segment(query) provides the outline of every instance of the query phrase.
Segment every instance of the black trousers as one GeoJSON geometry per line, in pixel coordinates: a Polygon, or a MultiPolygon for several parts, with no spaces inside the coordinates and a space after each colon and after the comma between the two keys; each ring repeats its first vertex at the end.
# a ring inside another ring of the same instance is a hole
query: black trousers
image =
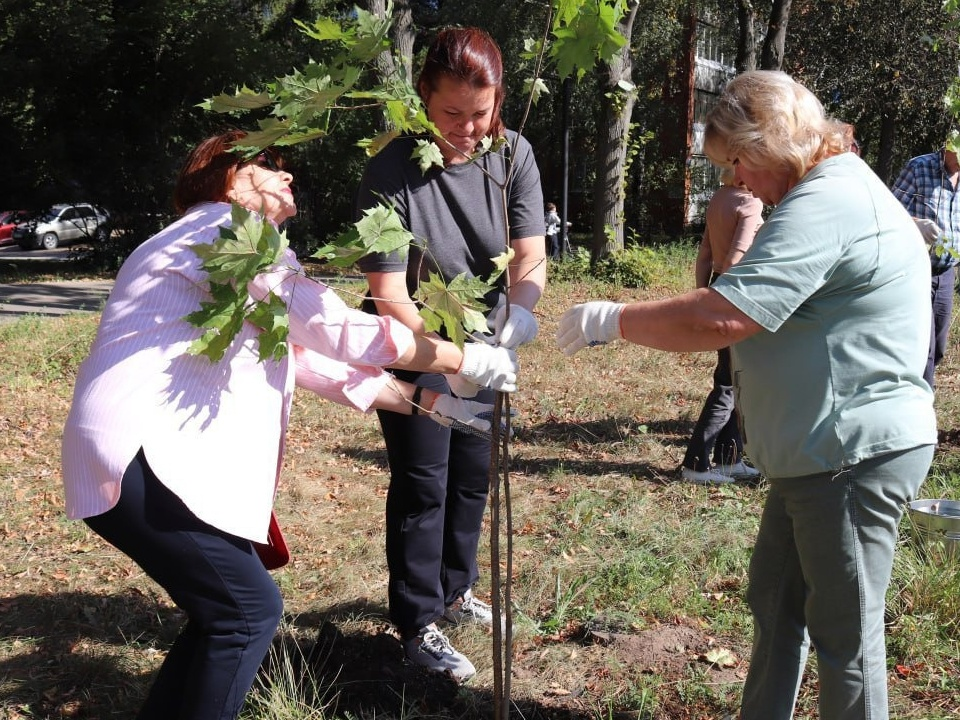
{"type": "Polygon", "coordinates": [[[714,464],[734,464],[740,461],[743,448],[732,380],[730,348],[723,348],[717,351],[718,358],[713,377],[713,387],[706,399],[688,444],[683,463],[684,467],[701,472],[709,469],[712,455],[714,464]]]}
{"type": "MultiPolygon", "coordinates": [[[[410,416],[384,411],[377,411],[386,445],[391,473],[386,505],[386,554],[389,572],[389,615],[403,638],[408,638],[441,616],[445,608],[475,583],[479,576],[476,557],[483,514],[486,506],[491,445],[488,440],[448,429],[423,416],[410,416]]],[[[449,395],[449,387],[443,375],[395,371],[397,378],[449,395]]],[[[493,403],[494,392],[482,389],[475,400],[493,403]]]]}
{"type": "Polygon", "coordinates": [[[283,611],[278,587],[257,556],[248,540],[225,533],[199,520],[154,476],[141,451],[128,467],[122,479],[120,500],[115,508],[85,521],[95,532],[134,560],[151,578],[163,587],[188,619],[166,657],[137,719],[141,720],[231,720],[237,717],[262,661],[268,651],[283,611]]]}

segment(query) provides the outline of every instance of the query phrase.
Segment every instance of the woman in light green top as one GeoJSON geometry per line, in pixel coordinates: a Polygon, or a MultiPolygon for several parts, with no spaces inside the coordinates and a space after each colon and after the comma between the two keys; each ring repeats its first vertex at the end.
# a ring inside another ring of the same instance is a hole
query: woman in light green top
{"type": "Polygon", "coordinates": [[[818,653],[820,717],[824,720],[883,720],[888,717],[883,615],[902,506],[915,496],[928,470],[937,436],[931,389],[922,379],[929,339],[929,262],[920,234],[905,211],[867,165],[847,149],[841,124],[826,118],[820,103],[808,90],[783,73],[757,70],[732,79],[706,121],[705,148],[713,163],[728,167],[772,212],[741,261],[709,287],[661,301],[627,304],[592,302],[572,307],[561,319],[557,340],[567,355],[589,345],[620,339],[671,351],[703,351],[731,345],[735,388],[747,453],[771,483],[749,572],[748,600],[754,616],[754,646],[740,714],[741,720],[789,720],[811,642],[818,653]]]}

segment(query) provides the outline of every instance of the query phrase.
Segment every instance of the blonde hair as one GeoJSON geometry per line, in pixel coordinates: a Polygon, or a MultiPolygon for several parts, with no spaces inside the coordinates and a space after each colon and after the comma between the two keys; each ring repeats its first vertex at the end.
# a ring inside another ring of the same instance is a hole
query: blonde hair
{"type": "Polygon", "coordinates": [[[793,180],[798,180],[820,161],[847,150],[842,124],[826,117],[823,106],[809,90],[785,73],[778,71],[750,71],[737,76],[728,83],[706,120],[704,142],[705,152],[713,163],[727,167],[736,159],[746,159],[751,166],[788,173],[793,180]]]}

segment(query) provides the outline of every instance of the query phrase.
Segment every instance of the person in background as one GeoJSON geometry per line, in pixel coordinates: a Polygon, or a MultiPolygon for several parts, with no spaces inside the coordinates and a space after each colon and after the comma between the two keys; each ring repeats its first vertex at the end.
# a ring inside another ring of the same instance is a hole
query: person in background
{"type": "MultiPolygon", "coordinates": [[[[697,484],[732,482],[736,479],[757,479],[759,472],[743,462],[743,446],[735,403],[729,348],[719,348],[717,352],[717,363],[713,376],[713,387],[706,399],[687,446],[681,469],[681,478],[697,484]]],[[[733,168],[725,167],[720,171],[721,186],[712,197],[706,211],[706,223],[695,266],[696,288],[709,287],[714,280],[738,262],[751,245],[762,222],[763,203],[741,184],[735,181],[733,168]]]]}
{"type": "MultiPolygon", "coordinates": [[[[414,298],[420,281],[433,271],[448,282],[458,276],[487,278],[495,271],[492,259],[511,247],[507,284],[486,296],[493,343],[513,349],[533,340],[539,329],[533,310],[542,293],[546,277],[543,202],[539,172],[530,144],[518,134],[505,129],[500,114],[504,93],[502,58],[496,42],[480,28],[442,28],[427,50],[416,87],[439,134],[433,140],[439,147],[445,164],[423,173],[411,156],[417,137],[398,137],[373,158],[365,170],[358,193],[358,213],[383,201],[393,204],[405,228],[424,244],[411,247],[407,258],[398,253],[369,255],[359,263],[369,282],[370,310],[399,320],[418,334],[427,333],[414,298]],[[505,140],[505,145],[469,161],[485,138],[505,140]],[[500,188],[506,181],[510,172],[505,201],[500,188]]],[[[378,412],[391,470],[386,509],[386,547],[390,617],[400,634],[407,660],[464,681],[475,673],[474,663],[454,648],[437,623],[477,623],[490,627],[494,621],[490,606],[472,593],[479,574],[476,556],[489,483],[491,448],[489,440],[443,429],[418,417],[378,412]]],[[[477,389],[439,373],[396,372],[398,377],[439,392],[470,397],[477,389]]],[[[493,399],[490,391],[476,395],[484,403],[493,399]]]]}
{"type": "Polygon", "coordinates": [[[556,205],[552,202],[546,203],[546,210],[544,219],[546,236],[546,249],[551,259],[557,259],[560,255],[560,243],[559,238],[561,219],[558,214],[556,205]]]}
{"type": "Polygon", "coordinates": [[[929,348],[924,378],[933,389],[935,369],[944,356],[948,342],[954,302],[955,268],[960,259],[960,176],[960,166],[956,152],[945,146],[936,152],[918,156],[908,161],[893,184],[892,191],[916,223],[929,249],[932,276],[930,291],[932,318],[930,327],[929,348]]]}
{"type": "Polygon", "coordinates": [[[662,300],[624,304],[593,301],[570,308],[560,319],[556,340],[568,356],[590,345],[621,339],[663,350],[689,352],[731,346],[735,370],[734,383],[747,453],[770,483],[749,568],[747,599],[754,618],[753,648],[740,711],[740,720],[787,720],[791,717],[811,644],[818,653],[819,717],[823,720],[885,720],[889,717],[884,629],[885,600],[903,508],[915,496],[928,471],[937,437],[932,392],[922,376],[927,351],[929,261],[917,227],[873,171],[847,147],[840,124],[827,118],[819,101],[804,87],[782,72],[753,70],[730,80],[705,120],[705,152],[713,163],[733,168],[736,178],[772,210],[747,254],[710,286],[662,300]]]}
{"type": "Polygon", "coordinates": [[[855,126],[849,123],[843,123],[842,128],[844,135],[845,142],[849,151],[859,156],[861,155],[861,148],[855,134],[855,126]]]}
{"type": "Polygon", "coordinates": [[[478,344],[461,349],[451,343],[419,336],[392,318],[378,318],[347,307],[332,289],[307,278],[289,248],[280,263],[255,278],[247,287],[251,300],[262,300],[272,291],[286,303],[289,321],[289,353],[280,360],[258,360],[258,328],[246,322],[218,362],[187,352],[202,331],[184,318],[210,299],[208,277],[194,248],[216,241],[220,228],[231,224],[231,201],[278,225],[296,213],[291,176],[271,149],[247,158],[231,150],[246,134],[233,130],[204,140],[190,153],[176,182],[175,205],[183,216],[135,249],[118,272],[89,354],[80,367],[63,437],[62,464],[67,516],[83,520],[96,533],[130,557],[171,596],[188,618],[162,665],[138,718],[145,720],[216,720],[236,718],[272,640],[283,608],[278,588],[261,561],[254,544],[266,543],[295,383],[357,408],[381,407],[396,413],[417,413],[443,430],[454,421],[481,431],[490,429],[470,411],[486,408],[397,381],[382,366],[458,374],[471,381],[506,391],[514,389],[518,364],[511,350],[478,344]]]}

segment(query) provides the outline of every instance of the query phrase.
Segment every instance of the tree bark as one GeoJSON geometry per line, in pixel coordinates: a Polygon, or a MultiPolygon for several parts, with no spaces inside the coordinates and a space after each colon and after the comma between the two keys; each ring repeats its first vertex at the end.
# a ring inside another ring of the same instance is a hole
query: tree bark
{"type": "Polygon", "coordinates": [[[756,13],[752,0],[738,0],[737,7],[738,26],[739,30],[735,63],[735,67],[738,73],[755,70],[757,66],[756,50],[757,46],[756,29],[755,25],[756,13]]]}
{"type": "Polygon", "coordinates": [[[600,125],[601,131],[596,153],[596,177],[593,191],[594,203],[591,255],[591,261],[595,262],[609,253],[624,249],[624,204],[625,194],[624,181],[630,122],[636,97],[636,90],[625,91],[619,85],[623,80],[632,86],[632,54],[630,43],[634,21],[639,7],[639,1],[633,0],[617,29],[627,41],[614,58],[603,67],[604,77],[602,96],[603,117],[600,125]]]}
{"type": "Polygon", "coordinates": [[[768,28],[761,55],[760,68],[766,70],[778,70],[782,69],[785,47],[786,34],[792,0],[774,0],[769,19],[768,28]]]}
{"type": "MultiPolygon", "coordinates": [[[[412,61],[413,49],[416,32],[413,24],[412,11],[409,0],[393,0],[393,17],[391,29],[392,46],[396,51],[385,50],[377,57],[375,65],[382,81],[386,80],[401,68],[406,76],[408,82],[412,82],[412,61]]],[[[366,0],[367,10],[381,19],[386,17],[387,0],[366,0]]]]}

